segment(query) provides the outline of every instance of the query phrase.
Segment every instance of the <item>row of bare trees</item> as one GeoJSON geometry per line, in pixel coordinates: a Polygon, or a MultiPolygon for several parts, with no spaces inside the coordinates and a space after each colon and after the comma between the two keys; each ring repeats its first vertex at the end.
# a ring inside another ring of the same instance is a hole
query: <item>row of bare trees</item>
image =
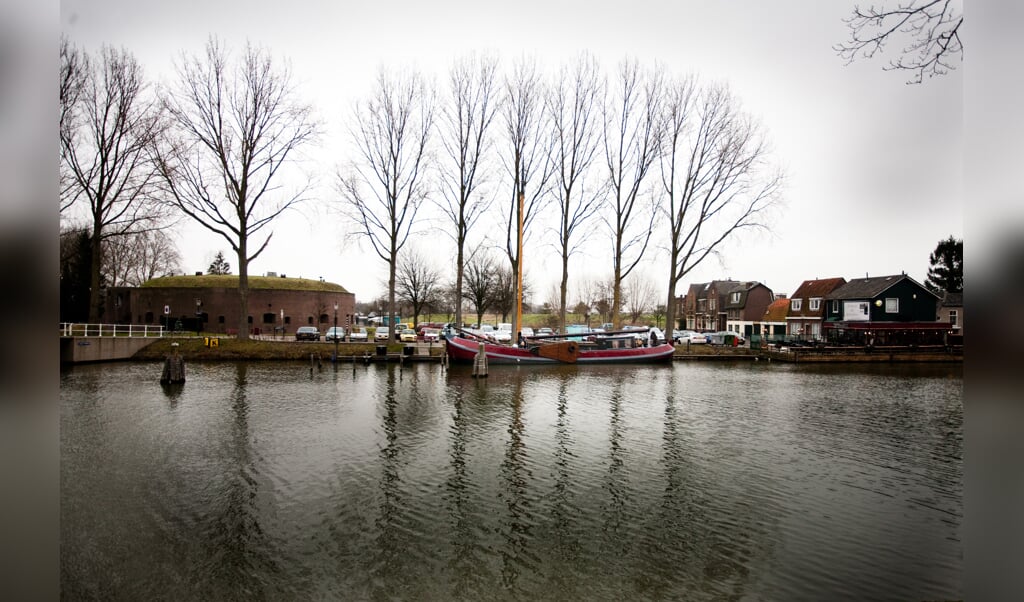
{"type": "MultiPolygon", "coordinates": [[[[430,202],[445,219],[440,229],[454,240],[454,299],[466,299],[465,278],[482,239],[504,249],[508,269],[495,267],[490,277],[517,273],[524,244],[553,246],[560,256],[559,325],[565,327],[570,259],[593,240],[607,241],[612,252],[612,315],[619,324],[624,281],[649,253],[656,236],[669,240],[668,316],[671,320],[677,282],[739,229],[758,226],[780,191],[781,177],[768,163],[763,133],[723,85],[667,77],[663,69],[623,60],[613,78],[606,77],[593,55],[585,54],[548,76],[533,59],[522,58],[504,73],[496,56],[471,54],[454,62],[442,94],[419,71],[380,69],[371,94],[356,104],[348,121],[352,155],[339,169],[335,184],[354,231],[388,266],[388,314],[394,316],[400,261],[411,234],[427,224],[420,211],[430,202]],[[479,225],[504,223],[501,235],[493,226],[480,236],[479,225]]],[[[312,195],[311,178],[287,178],[301,150],[317,141],[322,129],[310,106],[298,97],[287,65],[273,60],[268,51],[249,45],[236,57],[213,38],[200,56],[182,55],[174,82],[151,89],[131,53],[105,48],[93,59],[64,41],[61,50],[61,212],[86,206],[93,248],[89,319],[99,319],[99,275],[105,260],[103,242],[159,230],[182,215],[222,237],[237,255],[240,293],[240,336],[247,334],[248,265],[268,247],[275,218],[312,195]]],[[[462,322],[461,303],[456,304],[456,321],[462,322]]],[[[513,300],[521,294],[513,277],[513,300]]]]}
{"type": "MultiPolygon", "coordinates": [[[[357,108],[350,131],[358,156],[340,171],[339,184],[347,212],[379,257],[389,264],[389,313],[394,315],[395,273],[405,245],[421,221],[418,214],[427,202],[435,203],[446,221],[440,229],[454,241],[455,298],[465,298],[465,278],[472,277],[470,241],[489,240],[503,246],[512,275],[522,262],[519,230],[527,241],[541,237],[560,257],[559,326],[565,327],[570,259],[593,241],[607,242],[611,251],[612,315],[617,326],[623,309],[623,283],[650,253],[654,240],[668,240],[666,317],[674,319],[675,291],[681,279],[740,230],[764,226],[765,213],[779,198],[783,175],[771,165],[764,133],[722,83],[702,84],[696,77],[670,78],[660,66],[644,67],[634,60],[624,60],[610,79],[592,55],[584,54],[547,77],[533,59],[519,59],[503,74],[492,55],[471,55],[452,63],[445,92],[439,93],[418,72],[380,70],[373,94],[357,108]],[[502,214],[503,233],[474,233],[485,216],[502,214]]],[[[460,307],[456,308],[456,321],[462,322],[460,307]]]]}

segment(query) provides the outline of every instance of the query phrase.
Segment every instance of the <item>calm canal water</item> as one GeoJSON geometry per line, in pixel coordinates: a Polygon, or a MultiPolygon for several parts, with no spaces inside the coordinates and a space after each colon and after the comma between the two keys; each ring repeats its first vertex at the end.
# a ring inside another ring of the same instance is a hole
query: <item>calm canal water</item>
{"type": "Polygon", "coordinates": [[[761,363],[749,364],[686,363],[647,367],[493,368],[489,379],[472,379],[466,367],[444,371],[437,364],[330,366],[312,374],[302,363],[192,363],[186,385],[171,389],[159,386],[160,363],[131,363],[73,367],[61,374],[61,585],[67,599],[626,600],[713,600],[962,599],[963,374],[959,365],[811,367],[761,363]]]}

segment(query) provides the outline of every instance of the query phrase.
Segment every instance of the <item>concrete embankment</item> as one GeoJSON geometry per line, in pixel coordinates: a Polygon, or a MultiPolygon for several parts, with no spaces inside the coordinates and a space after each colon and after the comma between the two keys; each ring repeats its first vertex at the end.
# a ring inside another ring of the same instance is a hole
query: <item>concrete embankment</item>
{"type": "MultiPolygon", "coordinates": [[[[335,350],[335,343],[319,342],[271,340],[254,340],[242,341],[228,337],[216,339],[216,346],[207,346],[208,340],[203,337],[165,337],[136,352],[131,359],[136,360],[161,360],[172,351],[171,342],[179,343],[178,352],[190,361],[249,360],[299,360],[308,361],[312,355],[326,361],[333,357],[335,350]]],[[[378,345],[371,343],[338,343],[337,350],[340,361],[392,361],[400,358],[407,361],[439,360],[443,352],[443,345],[437,343],[430,345],[419,343],[407,350],[408,344],[396,343],[387,344],[384,356],[379,354],[378,345]]]]}
{"type": "Polygon", "coordinates": [[[161,340],[156,338],[94,336],[90,337],[61,337],[60,342],[60,363],[81,363],[123,360],[131,358],[140,351],[152,344],[161,340]]]}

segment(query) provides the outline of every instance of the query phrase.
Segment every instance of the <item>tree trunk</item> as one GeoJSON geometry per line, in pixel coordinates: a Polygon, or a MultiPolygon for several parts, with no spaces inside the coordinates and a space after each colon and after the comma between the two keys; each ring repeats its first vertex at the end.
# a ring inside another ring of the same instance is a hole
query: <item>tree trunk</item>
{"type": "Polygon", "coordinates": [[[247,245],[243,239],[238,248],[238,255],[239,277],[238,285],[239,289],[239,310],[240,312],[237,339],[241,341],[249,340],[248,307],[248,270],[247,245]]]}
{"type": "Polygon", "coordinates": [[[462,327],[462,300],[463,282],[464,260],[464,241],[459,241],[457,252],[455,304],[456,302],[455,313],[455,323],[458,327],[462,327]]]}
{"type": "Polygon", "coordinates": [[[564,334],[566,327],[567,297],[568,271],[568,256],[566,251],[563,251],[562,260],[562,274],[560,284],[560,302],[559,325],[560,333],[564,334]]]}
{"type": "Polygon", "coordinates": [[[389,325],[390,338],[397,341],[398,335],[396,327],[395,300],[397,250],[393,250],[391,254],[392,259],[389,263],[389,282],[388,286],[389,292],[388,307],[389,325]]]}
{"type": "Polygon", "coordinates": [[[90,267],[89,310],[89,323],[98,323],[102,320],[101,311],[102,304],[101,293],[101,283],[102,249],[100,234],[100,227],[98,223],[94,229],[90,242],[92,256],[90,267]]]}

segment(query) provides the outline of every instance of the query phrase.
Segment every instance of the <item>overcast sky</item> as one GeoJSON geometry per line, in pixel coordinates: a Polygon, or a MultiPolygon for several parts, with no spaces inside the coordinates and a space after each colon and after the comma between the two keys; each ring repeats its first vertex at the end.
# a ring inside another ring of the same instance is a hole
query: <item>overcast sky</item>
{"type": "MultiPolygon", "coordinates": [[[[61,0],[61,27],[74,43],[92,52],[105,42],[134,52],[152,80],[170,82],[180,52],[199,53],[211,33],[237,51],[249,39],[291,64],[303,98],[314,105],[326,129],[321,147],[312,150],[320,180],[315,200],[275,224],[272,244],[250,267],[250,275],[270,271],[340,283],[364,302],[386,291],[386,264],[365,247],[345,241],[346,227],[330,206],[339,198],[333,187],[335,168],[344,162],[349,144],[345,127],[354,100],[366,96],[379,65],[417,68],[441,84],[452,60],[468,51],[495,51],[507,64],[524,53],[535,54],[551,73],[583,51],[592,52],[608,72],[627,55],[649,65],[660,61],[669,73],[727,82],[747,110],[761,121],[773,145],[773,158],[789,175],[783,203],[770,222],[770,233],[738,237],[685,278],[676,293],[685,293],[687,283],[729,278],[761,281],[778,293],[791,293],[804,279],[906,273],[923,283],[931,250],[947,235],[963,238],[962,173],[962,68],[919,85],[905,85],[909,74],[883,71],[884,59],[846,65],[830,48],[848,36],[843,20],[853,5],[844,1],[631,2],[525,1],[508,4],[455,1],[364,3],[321,1],[227,3],[185,0],[157,3],[135,0],[61,0]]],[[[190,225],[178,237],[185,272],[204,271],[217,251],[224,251],[235,272],[238,266],[225,242],[190,225]]],[[[536,236],[526,251],[526,270],[537,301],[544,301],[558,276],[551,251],[536,236]]],[[[604,232],[597,232],[586,253],[573,260],[571,280],[609,277],[611,261],[604,232]]],[[[453,244],[435,230],[412,243],[435,255],[438,268],[450,270],[453,244]]],[[[667,278],[666,253],[656,251],[642,266],[663,299],[667,278]]]]}

